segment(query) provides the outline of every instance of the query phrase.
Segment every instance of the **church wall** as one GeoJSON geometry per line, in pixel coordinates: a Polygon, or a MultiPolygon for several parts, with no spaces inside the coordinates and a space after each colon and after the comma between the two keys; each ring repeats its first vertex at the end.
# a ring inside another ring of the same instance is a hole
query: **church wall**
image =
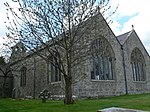
{"type": "Polygon", "coordinates": [[[104,96],[117,95],[124,94],[125,92],[124,77],[122,60],[121,47],[119,43],[110,29],[106,24],[104,20],[102,22],[102,19],[98,19],[96,20],[97,28],[92,28],[92,24],[91,26],[90,24],[91,28],[89,28],[89,31],[87,31],[90,36],[91,40],[92,41],[100,36],[102,36],[106,38],[111,45],[115,55],[114,68],[114,80],[91,80],[91,64],[92,64],[88,59],[86,62],[84,67],[85,71],[84,69],[85,74],[87,74],[87,78],[77,83],[74,87],[75,94],[80,97],[99,97],[104,96]]]}
{"type": "Polygon", "coordinates": [[[15,97],[19,97],[32,96],[33,94],[33,64],[32,66],[33,61],[29,58],[25,60],[24,60],[20,62],[19,62],[13,66],[12,65],[12,70],[14,77],[14,93],[15,91],[14,95],[15,97]],[[21,69],[22,67],[26,67],[27,68],[26,75],[26,84],[25,86],[21,86],[21,81],[20,83],[21,79],[21,69]]]}
{"type": "Polygon", "coordinates": [[[150,91],[149,87],[148,89],[150,80],[149,77],[150,79],[149,72],[150,74],[150,69],[149,62],[150,62],[148,54],[145,49],[141,42],[135,33],[136,32],[132,32],[132,33],[124,45],[125,62],[125,63],[127,79],[128,90],[129,94],[148,93],[146,92],[150,91]],[[145,64],[146,81],[133,81],[133,75],[131,63],[131,54],[133,50],[136,46],[142,53],[145,59],[145,63],[146,65],[145,64]]]}
{"type": "Polygon", "coordinates": [[[46,75],[47,77],[47,73],[46,70],[47,72],[46,66],[46,62],[43,60],[39,58],[36,58],[35,63],[35,93],[37,97],[41,91],[46,88],[47,82],[47,78],[46,75]]]}
{"type": "Polygon", "coordinates": [[[35,79],[35,95],[37,99],[39,95],[42,90],[47,89],[50,93],[52,95],[62,95],[63,93],[61,85],[62,87],[62,83],[60,82],[50,82],[49,79],[50,76],[48,76],[48,63],[44,60],[40,58],[37,56],[39,58],[36,58],[35,63],[36,61],[35,66],[35,76],[36,74],[35,79]]]}
{"type": "MultiPolygon", "coordinates": [[[[102,36],[107,39],[113,50],[115,56],[114,65],[114,73],[113,71],[114,80],[91,80],[91,67],[90,56],[86,56],[90,58],[84,62],[80,69],[82,69],[82,73],[86,74],[86,77],[79,81],[73,85],[73,95],[74,95],[80,98],[85,97],[98,97],[114,95],[118,95],[125,94],[125,81],[124,74],[123,61],[121,45],[120,45],[115,36],[108,26],[101,16],[99,19],[92,20],[87,23],[86,30],[84,28],[79,31],[83,30],[85,39],[87,39],[90,44],[93,40],[94,40],[102,36]]],[[[64,91],[62,90],[63,84],[63,82],[56,82],[52,83],[48,81],[48,75],[47,71],[48,67],[46,61],[35,55],[32,56],[14,65],[15,66],[12,67],[17,69],[17,71],[13,71],[14,77],[15,75],[14,82],[14,86],[16,89],[16,97],[34,96],[34,93],[36,98],[38,98],[39,93],[44,89],[46,88],[50,91],[52,95],[63,95],[64,91]],[[21,74],[19,70],[20,70],[22,66],[26,66],[27,68],[26,86],[22,87],[20,85],[20,78],[21,74]],[[34,83],[35,80],[35,85],[34,83]]],[[[145,92],[150,91],[150,78],[149,74],[150,72],[150,68],[149,57],[141,43],[135,36],[136,35],[132,35],[133,37],[128,39],[124,45],[124,50],[125,64],[127,79],[128,87],[128,91],[130,94],[141,93],[145,92]],[[131,68],[130,57],[132,50],[136,47],[138,47],[141,51],[144,56],[146,64],[146,81],[144,82],[133,82],[132,70],[131,68]]],[[[82,75],[79,69],[78,68],[74,71],[74,74],[78,75],[82,75]]],[[[41,52],[45,52],[47,51],[43,51],[41,52]]]]}
{"type": "MultiPolygon", "coordinates": [[[[101,96],[118,95],[123,94],[125,93],[124,76],[122,62],[121,46],[108,26],[101,16],[98,17],[100,18],[93,19],[93,20],[88,22],[86,27],[86,31],[83,27],[84,35],[85,39],[89,39],[88,40],[89,43],[98,38],[102,36],[107,39],[107,40],[110,44],[112,47],[115,56],[114,65],[114,80],[105,80],[103,81],[99,80],[97,81],[91,80],[91,64],[90,60],[88,60],[84,63],[82,67],[83,71],[87,76],[87,77],[81,80],[73,85],[73,93],[75,96],[82,97],[96,97],[101,96]]],[[[26,86],[22,87],[20,87],[20,72],[18,72],[14,73],[19,77],[15,77],[14,86],[16,87],[16,91],[19,91],[18,93],[16,92],[16,96],[18,94],[18,96],[22,97],[29,96],[33,96],[34,94],[34,65],[35,67],[35,96],[38,97],[39,93],[45,88],[47,88],[53,94],[59,94],[57,95],[63,94],[63,91],[61,91],[62,83],[48,83],[47,70],[47,63],[43,60],[37,56],[33,55],[25,60],[18,63],[19,67],[16,69],[20,70],[23,65],[23,64],[27,64],[27,79],[26,86]],[[35,62],[34,64],[34,57],[36,61],[35,62]]]]}
{"type": "Polygon", "coordinates": [[[35,98],[39,98],[39,95],[42,90],[45,89],[49,90],[51,93],[52,94],[62,94],[61,87],[61,83],[52,83],[48,82],[47,69],[47,65],[46,61],[35,55],[30,58],[28,58],[18,63],[11,67],[14,69],[16,69],[13,73],[15,78],[14,79],[15,96],[15,97],[19,97],[24,98],[27,96],[32,96],[33,98],[35,94],[35,98]],[[27,68],[26,77],[26,84],[25,86],[21,86],[20,83],[21,73],[20,69],[24,66],[27,68]]]}

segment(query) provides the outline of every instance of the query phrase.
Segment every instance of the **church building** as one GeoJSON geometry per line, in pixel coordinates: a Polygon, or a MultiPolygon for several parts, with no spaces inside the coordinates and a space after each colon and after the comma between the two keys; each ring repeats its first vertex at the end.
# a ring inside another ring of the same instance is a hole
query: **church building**
{"type": "MultiPolygon", "coordinates": [[[[115,36],[113,32],[107,23],[101,15],[98,15],[95,20],[96,28],[89,22],[87,25],[88,29],[85,33],[86,37],[90,38],[92,43],[90,47],[93,55],[90,59],[85,61],[84,66],[80,67],[86,76],[81,80],[73,84],[73,95],[78,98],[96,97],[109,96],[113,96],[127,94],[133,94],[150,93],[150,57],[143,44],[138,36],[138,32],[135,31],[134,28],[127,32],[119,36],[115,36]],[[98,55],[94,55],[96,51],[98,55]]],[[[11,67],[16,70],[13,71],[14,79],[15,96],[20,97],[33,96],[34,98],[38,98],[40,92],[45,88],[53,95],[59,96],[64,95],[62,75],[59,72],[59,71],[46,62],[40,58],[37,54],[33,53],[28,54],[25,58],[18,61],[15,59],[19,59],[19,55],[25,55],[25,49],[21,43],[17,43],[13,48],[11,58],[12,63],[11,67]],[[50,69],[51,73],[48,72],[50,69]]],[[[79,74],[78,69],[73,71],[77,74],[79,74]]]]}

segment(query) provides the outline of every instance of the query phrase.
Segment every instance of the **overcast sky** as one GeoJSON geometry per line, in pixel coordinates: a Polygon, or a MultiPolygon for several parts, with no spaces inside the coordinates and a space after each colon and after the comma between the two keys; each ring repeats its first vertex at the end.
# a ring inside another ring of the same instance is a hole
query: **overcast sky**
{"type": "MultiPolygon", "coordinates": [[[[150,0],[111,0],[111,3],[112,7],[116,7],[119,3],[119,9],[118,7],[117,12],[110,18],[114,21],[113,22],[110,27],[111,27],[112,31],[114,32],[116,36],[131,30],[133,28],[130,26],[134,25],[134,28],[144,45],[149,53],[150,55],[150,11],[150,0]]],[[[0,50],[3,42],[4,42],[3,38],[5,35],[6,30],[4,22],[6,19],[5,9],[4,4],[5,1],[12,1],[10,0],[0,0],[0,50]]]]}
{"type": "Polygon", "coordinates": [[[111,26],[112,29],[115,34],[118,35],[126,32],[131,30],[132,29],[132,25],[134,25],[134,28],[136,32],[146,48],[150,55],[150,11],[150,0],[112,0],[112,6],[119,4],[119,7],[117,11],[113,17],[113,24],[111,26]]]}
{"type": "Polygon", "coordinates": [[[3,41],[4,43],[3,37],[5,36],[6,28],[4,22],[6,19],[5,12],[4,1],[6,0],[0,0],[0,50],[1,52],[1,48],[3,41]]]}

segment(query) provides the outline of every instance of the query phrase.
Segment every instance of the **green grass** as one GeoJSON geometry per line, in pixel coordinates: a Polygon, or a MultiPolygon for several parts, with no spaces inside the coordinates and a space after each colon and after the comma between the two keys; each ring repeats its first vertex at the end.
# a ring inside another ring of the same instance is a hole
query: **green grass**
{"type": "Polygon", "coordinates": [[[48,101],[45,103],[41,103],[41,100],[20,100],[4,99],[0,99],[0,112],[96,112],[97,110],[109,107],[118,107],[136,109],[150,111],[150,94],[143,94],[139,95],[132,95],[113,97],[104,98],[92,100],[87,99],[85,100],[80,100],[76,101],[76,103],[72,105],[65,105],[64,106],[63,101],[48,101]]]}

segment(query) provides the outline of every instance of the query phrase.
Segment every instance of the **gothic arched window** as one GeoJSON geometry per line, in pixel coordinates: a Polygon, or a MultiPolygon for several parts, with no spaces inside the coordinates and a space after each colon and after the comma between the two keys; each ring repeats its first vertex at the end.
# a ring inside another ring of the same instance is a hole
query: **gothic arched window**
{"type": "Polygon", "coordinates": [[[114,72],[113,74],[114,70],[114,53],[111,46],[107,40],[103,37],[101,35],[101,37],[93,41],[91,46],[91,50],[92,64],[93,62],[91,73],[91,79],[96,80],[113,80],[114,78],[114,72]]]}
{"type": "Polygon", "coordinates": [[[20,86],[25,86],[26,84],[26,74],[27,68],[26,67],[22,67],[21,69],[21,73],[20,86]]]}
{"type": "Polygon", "coordinates": [[[145,76],[144,73],[145,75],[144,71],[145,63],[144,57],[141,52],[138,48],[136,48],[132,51],[131,56],[131,62],[133,74],[133,80],[136,81],[144,81],[145,80],[145,76]]]}

